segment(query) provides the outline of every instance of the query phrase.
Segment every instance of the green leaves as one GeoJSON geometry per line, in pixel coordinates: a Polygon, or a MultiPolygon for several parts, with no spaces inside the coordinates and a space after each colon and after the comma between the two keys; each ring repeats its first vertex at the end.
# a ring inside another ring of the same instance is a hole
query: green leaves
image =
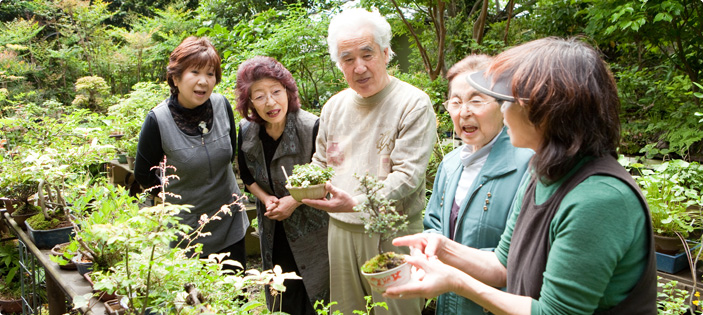
{"type": "MultiPolygon", "coordinates": [[[[364,214],[361,218],[364,224],[364,227],[367,232],[379,234],[381,241],[390,240],[399,233],[407,229],[408,221],[407,215],[397,212],[394,205],[395,200],[388,200],[382,195],[381,191],[384,187],[384,183],[378,180],[373,176],[367,173],[365,176],[353,175],[358,179],[360,183],[358,190],[365,195],[366,200],[354,207],[354,211],[360,212],[364,214]]],[[[379,242],[379,253],[381,251],[379,242]]]]}
{"type": "Polygon", "coordinates": [[[656,166],[654,170],[637,168],[643,175],[635,177],[649,205],[652,221],[652,226],[655,233],[667,236],[675,236],[677,232],[686,237],[695,230],[703,228],[703,215],[701,208],[703,204],[703,199],[699,190],[703,181],[703,168],[697,163],[690,163],[680,160],[675,160],[656,166]]]}
{"type": "Polygon", "coordinates": [[[288,184],[293,187],[302,187],[304,188],[313,185],[323,184],[330,180],[334,175],[334,171],[331,167],[325,168],[312,164],[303,164],[301,165],[295,165],[293,169],[293,174],[288,177],[288,184]]]}

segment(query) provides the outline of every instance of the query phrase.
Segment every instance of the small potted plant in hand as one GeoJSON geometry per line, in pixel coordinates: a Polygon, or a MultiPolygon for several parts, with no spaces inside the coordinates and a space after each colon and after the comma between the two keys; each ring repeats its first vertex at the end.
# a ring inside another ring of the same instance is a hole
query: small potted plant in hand
{"type": "Polygon", "coordinates": [[[408,222],[407,215],[398,213],[395,208],[393,200],[389,200],[379,194],[385,185],[372,176],[368,175],[362,176],[354,175],[360,182],[360,191],[365,194],[367,200],[355,207],[355,211],[363,213],[362,219],[366,232],[379,234],[378,255],[367,261],[361,268],[362,273],[365,277],[373,290],[383,293],[389,287],[404,284],[410,279],[411,266],[404,261],[405,255],[392,252],[383,252],[381,246],[382,242],[390,240],[400,232],[407,229],[408,222]]]}
{"type": "Polygon", "coordinates": [[[325,169],[319,166],[311,164],[305,164],[301,165],[295,165],[293,169],[293,174],[289,177],[287,177],[288,184],[286,186],[290,194],[295,200],[299,202],[303,199],[315,199],[324,198],[326,194],[325,186],[326,182],[330,180],[334,174],[334,170],[330,168],[325,169]]]}

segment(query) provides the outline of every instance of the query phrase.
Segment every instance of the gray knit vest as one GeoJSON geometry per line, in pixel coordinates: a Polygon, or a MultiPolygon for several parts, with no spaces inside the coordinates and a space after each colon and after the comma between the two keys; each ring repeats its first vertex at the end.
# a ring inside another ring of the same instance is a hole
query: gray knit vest
{"type": "MultiPolygon", "coordinates": [[[[225,98],[221,95],[213,93],[210,98],[213,109],[213,120],[212,129],[207,134],[191,136],[184,133],[177,127],[165,100],[153,110],[158,123],[163,150],[167,158],[167,164],[176,167],[175,171],[169,170],[168,174],[176,174],[179,179],[171,179],[165,190],[181,196],[181,199],[167,198],[167,202],[175,204],[188,204],[193,206],[189,213],[183,212],[179,214],[183,222],[196,229],[200,218],[204,213],[211,217],[224,205],[232,203],[234,199],[233,195],[240,195],[241,193],[237,185],[231,162],[233,151],[231,144],[230,133],[231,128],[227,114],[225,98]]],[[[195,241],[203,244],[203,255],[217,252],[241,240],[249,224],[247,216],[235,205],[230,215],[219,215],[222,219],[209,222],[202,231],[213,233],[209,236],[199,238],[195,241]]]]}

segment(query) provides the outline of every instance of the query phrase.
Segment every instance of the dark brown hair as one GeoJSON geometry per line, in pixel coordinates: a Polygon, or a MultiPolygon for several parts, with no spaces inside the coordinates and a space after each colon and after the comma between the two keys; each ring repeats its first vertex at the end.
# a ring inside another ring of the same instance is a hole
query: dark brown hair
{"type": "Polygon", "coordinates": [[[171,94],[178,94],[178,89],[174,83],[174,78],[180,78],[183,72],[190,67],[200,68],[212,66],[215,72],[216,84],[220,84],[222,72],[220,64],[221,60],[215,48],[207,38],[200,38],[192,36],[183,40],[179,46],[174,49],[170,56],[167,68],[167,81],[170,87],[171,94]]]}
{"type": "Polygon", "coordinates": [[[616,150],[620,140],[619,100],[615,81],[607,66],[594,48],[577,38],[563,39],[550,37],[533,41],[510,49],[497,56],[487,71],[496,80],[507,77],[512,79],[511,88],[518,104],[526,110],[529,121],[544,133],[541,145],[531,163],[538,176],[549,181],[555,181],[561,178],[571,170],[582,157],[589,156],[599,157],[607,155],[617,156],[616,150]]]}
{"type": "Polygon", "coordinates": [[[268,78],[276,80],[282,84],[286,90],[288,101],[288,112],[296,112],[300,107],[300,103],[298,95],[298,89],[295,80],[289,70],[284,67],[280,62],[273,58],[265,56],[257,56],[247,60],[240,65],[237,74],[236,84],[237,98],[237,103],[236,108],[240,114],[248,120],[250,120],[263,125],[264,121],[254,108],[250,98],[251,86],[257,81],[268,78]]]}

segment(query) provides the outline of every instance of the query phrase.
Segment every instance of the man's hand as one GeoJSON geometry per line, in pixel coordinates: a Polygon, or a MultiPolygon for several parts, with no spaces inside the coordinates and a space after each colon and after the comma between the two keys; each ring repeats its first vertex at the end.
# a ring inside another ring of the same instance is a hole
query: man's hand
{"type": "Polygon", "coordinates": [[[331,183],[327,182],[325,187],[332,197],[328,199],[323,198],[319,199],[303,199],[302,202],[307,205],[317,209],[332,213],[345,212],[353,212],[353,209],[357,202],[354,198],[346,192],[332,185],[331,183]]]}

